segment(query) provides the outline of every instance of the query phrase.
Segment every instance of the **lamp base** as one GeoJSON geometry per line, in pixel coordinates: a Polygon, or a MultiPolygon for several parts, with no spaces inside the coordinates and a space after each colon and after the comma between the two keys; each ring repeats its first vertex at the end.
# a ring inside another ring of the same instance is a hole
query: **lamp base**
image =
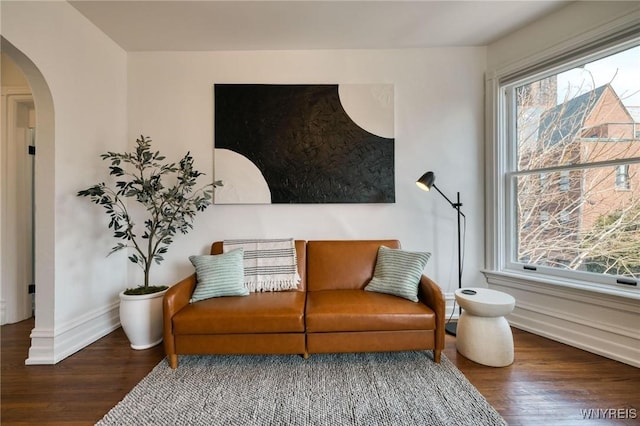
{"type": "Polygon", "coordinates": [[[445,325],[445,332],[448,334],[455,336],[457,335],[457,322],[454,323],[450,322],[445,325]]]}

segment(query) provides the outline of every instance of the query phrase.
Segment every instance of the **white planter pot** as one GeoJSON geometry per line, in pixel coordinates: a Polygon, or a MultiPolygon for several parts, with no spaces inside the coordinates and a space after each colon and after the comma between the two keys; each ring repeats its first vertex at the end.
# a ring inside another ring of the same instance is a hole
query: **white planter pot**
{"type": "Polygon", "coordinates": [[[163,323],[163,317],[162,302],[165,291],[147,295],[125,295],[123,291],[120,294],[120,322],[125,333],[130,342],[132,349],[139,350],[150,348],[158,344],[162,341],[163,323]]]}

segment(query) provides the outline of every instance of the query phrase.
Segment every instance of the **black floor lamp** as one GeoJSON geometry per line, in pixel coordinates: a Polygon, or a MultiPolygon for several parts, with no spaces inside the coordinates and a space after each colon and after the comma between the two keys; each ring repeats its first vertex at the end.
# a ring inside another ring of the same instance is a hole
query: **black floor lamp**
{"type": "MultiPolygon", "coordinates": [[[[417,186],[426,191],[428,191],[432,188],[436,189],[457,212],[457,231],[458,253],[458,288],[462,288],[462,272],[463,274],[462,259],[461,232],[461,216],[466,219],[465,215],[461,212],[460,208],[462,204],[460,200],[460,192],[457,192],[457,202],[452,202],[447,196],[443,194],[435,184],[435,176],[432,171],[428,171],[421,176],[416,182],[417,186]]],[[[457,323],[447,323],[445,329],[447,333],[455,336],[457,329],[457,323]]],[[[461,312],[461,308],[459,306],[459,316],[461,312]]]]}

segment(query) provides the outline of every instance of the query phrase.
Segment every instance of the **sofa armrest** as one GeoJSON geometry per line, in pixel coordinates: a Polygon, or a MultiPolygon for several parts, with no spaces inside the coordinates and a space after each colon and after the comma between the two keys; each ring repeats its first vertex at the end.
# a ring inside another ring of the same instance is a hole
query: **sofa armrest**
{"type": "Polygon", "coordinates": [[[422,275],[419,287],[419,292],[418,296],[421,301],[435,312],[436,316],[435,344],[434,357],[434,361],[438,363],[440,362],[440,356],[441,352],[444,348],[445,334],[445,310],[446,304],[444,296],[439,286],[432,280],[425,275],[422,275]]]}
{"type": "Polygon", "coordinates": [[[194,274],[171,286],[166,292],[163,299],[163,337],[165,352],[169,359],[172,368],[177,368],[177,357],[175,349],[175,343],[173,333],[172,320],[173,316],[188,304],[196,285],[196,275],[194,274]]]}

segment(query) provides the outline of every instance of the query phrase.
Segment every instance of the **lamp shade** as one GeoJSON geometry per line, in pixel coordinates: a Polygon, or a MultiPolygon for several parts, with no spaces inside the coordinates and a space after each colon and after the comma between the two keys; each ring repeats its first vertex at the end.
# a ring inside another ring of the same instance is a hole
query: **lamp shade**
{"type": "Polygon", "coordinates": [[[435,176],[433,172],[429,171],[425,173],[416,181],[416,185],[422,189],[426,191],[429,191],[433,185],[435,181],[435,176]]]}

